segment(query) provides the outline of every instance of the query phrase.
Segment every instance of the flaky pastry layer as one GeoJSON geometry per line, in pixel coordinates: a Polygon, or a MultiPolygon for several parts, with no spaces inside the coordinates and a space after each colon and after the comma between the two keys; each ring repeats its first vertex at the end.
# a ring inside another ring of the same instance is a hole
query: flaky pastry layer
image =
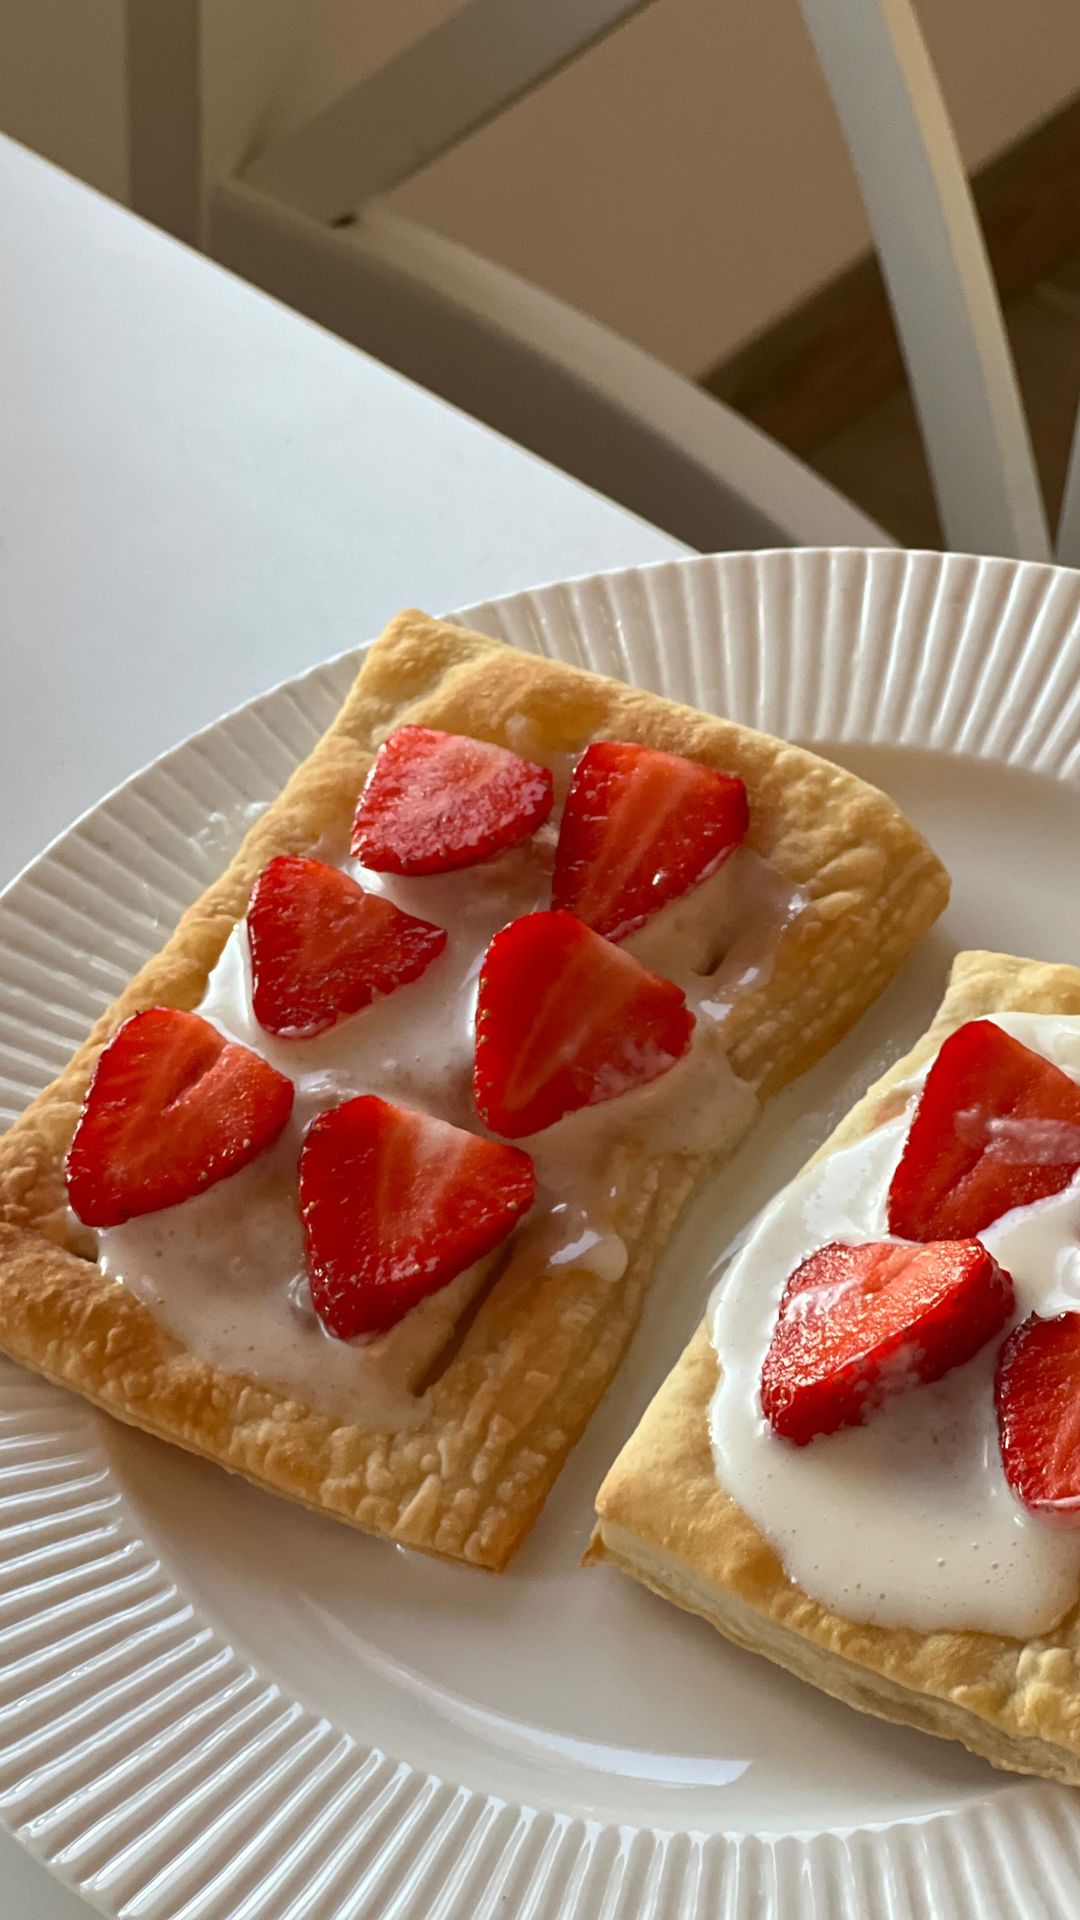
{"type": "Polygon", "coordinates": [[[428,1552],[500,1569],[532,1525],[554,1478],[612,1377],[637,1321],[645,1287],[703,1159],[701,1155],[649,1155],[629,1140],[613,1149],[620,1196],[615,1226],[630,1250],[626,1272],[616,1281],[583,1268],[548,1266],[527,1227],[430,1393],[422,1424],[392,1433],[336,1422],[247,1377],[223,1372],[181,1346],[129,1292],[101,1277],[65,1203],[63,1163],[97,1054],[123,1019],[152,1003],[195,1008],[259,872],[270,856],[345,835],[375,748],[394,727],[410,721],[488,739],[540,757],[579,751],[597,737],[627,739],[686,754],[741,775],[750,791],[750,845],[805,895],[806,907],[780,934],[770,973],[732,1010],[730,1061],[764,1098],[820,1057],[874,998],[945,903],[949,882],[938,860],[892,802],[864,783],[802,749],[410,611],[398,617],[372,649],[335,723],[248,836],[223,876],[190,909],[163,950],[144,967],[63,1072],[0,1141],[0,1348],[114,1414],[322,1512],[428,1552]]]}
{"type": "MultiPolygon", "coordinates": [[[[832,1612],[788,1579],[774,1550],[717,1481],[707,1419],[718,1376],[717,1356],[702,1325],[606,1477],[597,1499],[598,1525],[588,1558],[609,1560],[665,1597],[710,1621],[720,1632],[856,1708],[960,1742],[998,1767],[1080,1784],[1080,1604],[1052,1631],[1026,1642],[981,1632],[926,1632],[856,1623],[832,1612]]],[[[943,1002],[927,1034],[859,1102],[809,1164],[864,1136],[904,1107],[898,1088],[935,1054],[945,1038],[965,1021],[1001,1011],[1080,1013],[1080,969],[981,951],[957,955],[943,1002]]]]}

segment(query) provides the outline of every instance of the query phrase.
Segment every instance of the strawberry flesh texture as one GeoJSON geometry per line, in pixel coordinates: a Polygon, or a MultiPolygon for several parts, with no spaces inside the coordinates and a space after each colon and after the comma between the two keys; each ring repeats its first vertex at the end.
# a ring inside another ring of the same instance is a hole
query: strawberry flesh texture
{"type": "Polygon", "coordinates": [[[355,814],[351,852],[371,870],[417,875],[440,873],[472,865],[519,843],[547,820],[553,804],[552,773],[495,744],[410,724],[399,728],[382,745],[355,814]]]}
{"type": "Polygon", "coordinates": [[[1031,1314],[1003,1343],[994,1384],[1002,1465],[1011,1491],[1025,1507],[1056,1526],[1080,1526],[1080,1312],[1067,1312],[1050,1320],[1031,1314]]]}
{"type": "Polygon", "coordinates": [[[889,1191],[888,1230],[899,1237],[922,1241],[972,1238],[1010,1209],[1046,1198],[1067,1187],[1080,1167],[1080,1084],[987,1019],[967,1023],[945,1040],[929,1072],[889,1191]]]}
{"type": "Polygon", "coordinates": [[[482,961],[477,1007],[474,1089],[477,1108],[491,1130],[516,1139],[550,1126],[568,1112],[617,1097],[664,1074],[688,1050],[695,1024],[680,987],[654,974],[564,910],[524,915],[496,934],[482,961]]]}
{"type": "Polygon", "coordinates": [[[809,1256],[788,1279],[761,1378],[761,1405],[774,1431],[798,1445],[848,1426],[861,1424],[885,1397],[919,1382],[931,1382],[970,1359],[1004,1324],[1015,1306],[1011,1278],[975,1239],[918,1245],[877,1242],[855,1246],[831,1243],[809,1256]]]}
{"type": "Polygon", "coordinates": [[[739,779],[686,758],[627,743],[601,742],[588,746],[576,766],[564,809],[556,854],[552,898],[554,907],[569,909],[599,933],[615,941],[625,938],[654,914],[716,871],[749,830],[746,788],[739,779]]]}
{"type": "Polygon", "coordinates": [[[533,1202],[536,1182],[531,1158],[522,1150],[476,1136],[430,1116],[396,1106],[374,1095],[362,1095],[320,1115],[306,1134],[300,1160],[299,1191],[313,1306],[324,1326],[340,1339],[386,1331],[411,1309],[498,1246],[533,1202]]]}
{"type": "Polygon", "coordinates": [[[264,1029],[284,1039],[313,1037],[368,1006],[377,995],[386,995],[417,979],[445,947],[447,934],[440,928],[406,913],[380,895],[364,890],[348,874],[314,859],[287,855],[272,859],[257,880],[248,908],[247,927],[252,966],[254,1012],[264,1029]]]}
{"type": "Polygon", "coordinates": [[[245,1046],[227,1040],[198,1014],[158,1006],[130,1017],[100,1055],[68,1155],[66,1169],[69,1202],[80,1221],[102,1229],[185,1201],[247,1165],[277,1138],[291,1115],[293,1084],[245,1046]]]}

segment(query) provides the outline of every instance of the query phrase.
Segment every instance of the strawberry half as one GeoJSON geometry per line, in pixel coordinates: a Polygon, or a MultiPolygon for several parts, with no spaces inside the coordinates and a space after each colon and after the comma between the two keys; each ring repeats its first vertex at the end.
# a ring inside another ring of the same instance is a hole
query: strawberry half
{"type": "Polygon", "coordinates": [[[312,1300],[324,1327],[341,1339],[388,1329],[413,1307],[500,1244],[533,1201],[536,1185],[532,1161],[525,1152],[472,1134],[421,1113],[402,1108],[373,1095],[362,1095],[320,1115],[307,1132],[300,1159],[299,1188],[312,1300]]]}
{"type": "Polygon", "coordinates": [[[805,1259],[788,1280],[761,1376],[761,1405],[774,1431],[797,1444],[860,1423],[888,1396],[919,1382],[931,1382],[972,1357],[1003,1325],[1015,1306],[1011,1278],[975,1239],[912,1246],[884,1241],[855,1246],[832,1242],[805,1259]]]}
{"type": "Polygon", "coordinates": [[[973,1237],[1010,1209],[1040,1200],[1065,1189],[1080,1168],[1080,1084],[987,1019],[967,1023],[945,1040],[928,1074],[889,1193],[888,1222],[891,1233],[914,1241],[973,1237]]]}
{"type": "Polygon", "coordinates": [[[588,747],[577,764],[564,808],[555,862],[552,899],[554,907],[569,909],[599,933],[621,941],[656,912],[713,873],[747,834],[749,822],[746,788],[741,780],[686,758],[628,743],[600,742],[588,747]]]}
{"type": "Polygon", "coordinates": [[[275,1036],[297,1038],[317,1035],[370,1004],[376,995],[385,995],[418,978],[447,944],[445,930],[406,913],[380,895],[364,890],[346,873],[313,859],[286,855],[273,858],[258,878],[249,903],[247,927],[252,966],[254,1011],[261,1025],[275,1036]]]}
{"type": "Polygon", "coordinates": [[[550,1126],[567,1112],[612,1099],[663,1074],[688,1050],[695,1022],[680,988],[651,972],[564,910],[524,915],[496,934],[482,961],[477,1005],[474,1092],[478,1109],[490,1129],[514,1139],[550,1126]]]}
{"type": "Polygon", "coordinates": [[[67,1158],[66,1169],[69,1204],[83,1223],[100,1228],[179,1204],[249,1164],[278,1137],[292,1112],[293,1084],[245,1046],[229,1041],[199,1014],[159,1006],[134,1015],[121,1026],[99,1058],[67,1158]]]}
{"type": "Polygon", "coordinates": [[[1005,1340],[998,1362],[995,1391],[1001,1457],[1006,1479],[1016,1498],[1031,1511],[1060,1526],[1080,1526],[1080,1313],[1073,1311],[1048,1320],[1032,1314],[1005,1340]]]}
{"type": "Polygon", "coordinates": [[[380,749],[358,805],[352,835],[352,853],[372,870],[418,875],[438,873],[472,865],[520,842],[547,820],[553,804],[552,773],[506,749],[465,736],[409,725],[395,730],[380,749]]]}

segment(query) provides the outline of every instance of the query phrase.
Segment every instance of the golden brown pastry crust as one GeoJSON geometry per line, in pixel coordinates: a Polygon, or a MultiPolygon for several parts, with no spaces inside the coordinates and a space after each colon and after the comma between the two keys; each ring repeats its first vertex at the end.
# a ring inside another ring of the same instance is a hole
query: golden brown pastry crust
{"type": "Polygon", "coordinates": [[[749,788],[752,845],[805,894],[806,907],[780,936],[770,977],[734,1009],[731,1056],[736,1071],[766,1095],[817,1060],[869,1004],[946,902],[948,878],[928,846],[889,800],[857,779],[799,749],[579,670],[530,656],[415,612],[397,618],[372,650],[337,720],[246,839],[222,878],[190,909],[163,950],[145,966],[62,1073],[0,1141],[0,1346],[11,1356],[79,1392],[118,1417],[245,1474],[260,1485],[406,1545],[491,1567],[502,1567],[533,1523],[552,1481],[610,1380],[636,1323],[646,1282],[702,1161],[690,1155],[644,1156],[624,1143],[619,1228],[631,1254],[621,1280],[544,1264],[527,1231],[432,1391],[423,1424],[392,1434],[336,1423],[251,1380],[210,1367],[164,1332],[146,1308],[88,1264],[91,1246],[66,1212],[63,1163],[91,1070],[104,1043],[124,1017],[152,1003],[194,1008],[267,858],[345,834],[375,746],[396,726],[408,720],[486,738],[541,755],[577,751],[597,736],[633,739],[686,754],[741,774],[749,788]]]}
{"type": "MultiPolygon", "coordinates": [[[[976,1632],[920,1632],[855,1623],[831,1612],[789,1580],[771,1547],[717,1481],[708,1431],[708,1412],[717,1379],[717,1357],[702,1325],[610,1471],[597,1498],[598,1527],[588,1558],[611,1561],[681,1606],[708,1619],[727,1637],[768,1657],[834,1696],[871,1713],[959,1741],[997,1766],[1080,1784],[1080,1605],[1050,1632],[1027,1642],[976,1632]]],[[[957,955],[944,1000],[927,1034],[859,1102],[809,1164],[860,1137],[899,1109],[893,1092],[936,1052],[946,1036],[967,1020],[1005,1010],[1080,1014],[1080,969],[983,952],[957,955]]]]}

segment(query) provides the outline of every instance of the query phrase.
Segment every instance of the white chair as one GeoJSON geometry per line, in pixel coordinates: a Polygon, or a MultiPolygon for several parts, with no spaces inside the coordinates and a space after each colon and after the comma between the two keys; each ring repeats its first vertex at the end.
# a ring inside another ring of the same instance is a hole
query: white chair
{"type": "MultiPolygon", "coordinates": [[[[201,240],[222,262],[451,401],[696,546],[714,548],[790,544],[891,544],[890,536],[776,443],[644,352],[518,277],[378,205],[380,196],[488,120],[639,8],[639,0],[467,0],[450,18],[284,138],[267,140],[237,172],[220,177],[200,145],[198,39],[181,24],[196,0],[171,13],[173,47],[129,63],[133,150],[169,163],[135,170],[151,186],[143,211],[202,203],[201,240]],[[177,154],[199,176],[177,187],[177,154]]],[[[895,313],[948,546],[1046,559],[1051,545],[1011,354],[960,155],[910,0],[800,0],[858,171],[895,313]]],[[[1080,558],[1080,460],[1074,455],[1060,531],[1062,557],[1080,558]]]]}

